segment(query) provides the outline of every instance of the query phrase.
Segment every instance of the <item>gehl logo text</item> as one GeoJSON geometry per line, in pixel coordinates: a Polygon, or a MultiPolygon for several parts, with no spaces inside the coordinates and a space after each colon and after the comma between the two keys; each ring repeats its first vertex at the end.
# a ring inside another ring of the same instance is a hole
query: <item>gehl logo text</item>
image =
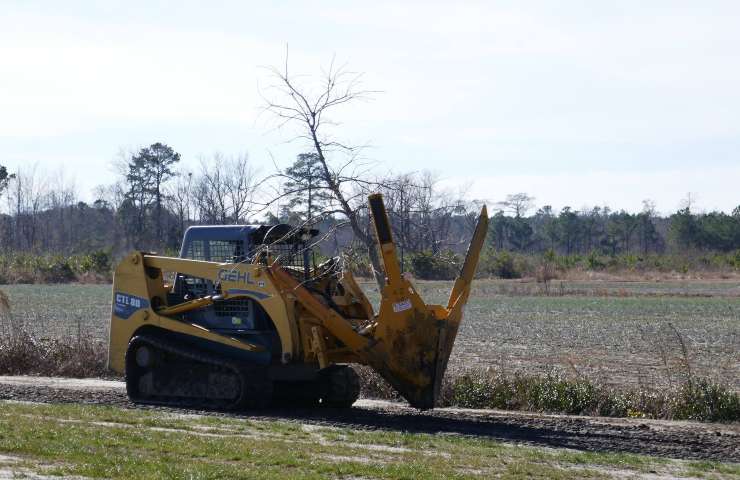
{"type": "Polygon", "coordinates": [[[256,284],[251,278],[249,272],[241,272],[237,270],[233,269],[220,269],[218,273],[218,277],[220,281],[239,282],[247,284],[256,284]]]}

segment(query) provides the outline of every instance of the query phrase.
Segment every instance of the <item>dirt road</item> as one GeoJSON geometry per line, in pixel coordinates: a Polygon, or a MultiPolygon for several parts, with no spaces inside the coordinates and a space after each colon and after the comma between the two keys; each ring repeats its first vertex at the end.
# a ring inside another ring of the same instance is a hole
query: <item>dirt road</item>
{"type": "MultiPolygon", "coordinates": [[[[283,408],[238,413],[210,412],[197,412],[206,415],[227,415],[236,417],[289,420],[309,424],[332,425],[364,429],[380,429],[437,434],[453,434],[484,437],[506,442],[577,450],[627,452],[681,459],[705,459],[740,462],[740,424],[719,424],[633,419],[618,419],[537,414],[491,410],[444,408],[420,412],[403,404],[376,400],[362,399],[352,409],[291,409],[283,408]]],[[[130,408],[162,408],[137,406],[128,401],[123,382],[89,379],[82,380],[39,377],[0,377],[0,399],[31,402],[104,404],[130,408]]]]}

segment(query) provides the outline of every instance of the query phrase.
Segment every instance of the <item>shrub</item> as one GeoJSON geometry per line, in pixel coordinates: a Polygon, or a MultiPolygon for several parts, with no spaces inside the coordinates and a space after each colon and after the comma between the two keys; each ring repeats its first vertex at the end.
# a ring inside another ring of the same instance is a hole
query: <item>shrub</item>
{"type": "Polygon", "coordinates": [[[459,272],[460,258],[452,252],[447,251],[436,254],[429,252],[421,252],[413,255],[411,259],[411,270],[414,276],[420,279],[429,280],[451,280],[456,278],[459,272]]]}
{"type": "Polygon", "coordinates": [[[488,276],[494,276],[506,279],[520,278],[528,273],[532,273],[534,269],[531,263],[525,256],[516,254],[503,250],[486,249],[481,256],[478,270],[484,273],[488,276]]]}
{"type": "Polygon", "coordinates": [[[45,283],[60,283],[72,281],[76,279],[76,275],[74,271],[69,258],[58,256],[56,256],[41,262],[37,270],[40,282],[45,283]]]}
{"type": "Polygon", "coordinates": [[[712,382],[708,379],[702,378],[687,382],[679,387],[675,393],[670,399],[669,408],[673,418],[710,421],[737,421],[740,417],[740,395],[722,386],[712,382]]]}
{"type": "Polygon", "coordinates": [[[513,256],[509,252],[503,251],[497,254],[494,258],[493,270],[496,275],[502,278],[507,279],[519,278],[523,275],[516,269],[513,256]]]}
{"type": "Polygon", "coordinates": [[[510,410],[523,410],[572,414],[624,417],[628,416],[673,419],[728,422],[740,420],[740,394],[708,379],[689,379],[683,384],[670,389],[628,390],[624,391],[583,378],[569,379],[554,369],[544,375],[517,373],[508,376],[481,371],[470,373],[451,379],[451,392],[445,403],[449,405],[470,408],[494,408],[510,410]]]}
{"type": "Polygon", "coordinates": [[[558,277],[556,265],[556,255],[553,249],[548,249],[542,256],[541,262],[536,271],[536,282],[545,284],[546,291],[549,291],[549,282],[558,277]]]}
{"type": "Polygon", "coordinates": [[[589,254],[586,259],[587,268],[590,270],[603,270],[606,266],[606,264],[600,256],[597,251],[593,250],[589,254]]]}
{"type": "Polygon", "coordinates": [[[555,256],[555,261],[559,269],[564,270],[568,270],[576,267],[582,263],[582,256],[575,254],[571,255],[567,255],[555,256]]]}
{"type": "Polygon", "coordinates": [[[623,256],[623,261],[627,269],[634,270],[637,265],[641,260],[642,259],[633,254],[627,254],[623,256]]]}
{"type": "Polygon", "coordinates": [[[605,394],[603,387],[581,379],[570,381],[554,370],[543,376],[535,376],[518,373],[511,376],[476,374],[463,376],[453,382],[451,404],[472,408],[521,409],[525,410],[558,412],[572,414],[595,414],[600,413],[605,394]]]}
{"type": "Polygon", "coordinates": [[[87,255],[74,255],[70,256],[54,255],[37,255],[29,253],[14,253],[0,256],[0,283],[58,283],[80,281],[111,281],[111,267],[112,259],[110,253],[103,251],[97,251],[87,255]]]}
{"type": "Polygon", "coordinates": [[[111,254],[103,250],[99,250],[86,255],[82,259],[79,268],[81,272],[86,273],[108,274],[111,270],[111,254]]]}

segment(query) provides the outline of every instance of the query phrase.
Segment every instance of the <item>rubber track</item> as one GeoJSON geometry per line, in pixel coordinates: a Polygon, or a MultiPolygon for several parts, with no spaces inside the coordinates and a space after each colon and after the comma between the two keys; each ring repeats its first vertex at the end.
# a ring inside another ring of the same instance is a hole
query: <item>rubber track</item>
{"type": "Polygon", "coordinates": [[[191,361],[209,366],[214,370],[221,369],[232,373],[239,379],[240,393],[234,401],[230,402],[224,399],[199,399],[191,397],[174,397],[170,400],[163,400],[143,398],[131,398],[130,393],[135,389],[140,377],[130,378],[128,375],[130,363],[135,363],[134,359],[128,357],[132,350],[127,350],[126,359],[127,374],[126,379],[126,385],[131,401],[138,403],[164,406],[181,407],[203,407],[227,410],[237,410],[242,408],[259,407],[264,406],[269,402],[271,395],[270,382],[266,380],[260,370],[247,367],[211,354],[206,353],[196,349],[162,339],[158,336],[143,334],[135,337],[132,342],[136,341],[148,344],[156,349],[191,361]],[[250,394],[258,394],[264,398],[258,398],[250,397],[250,394]],[[258,388],[248,388],[255,386],[258,388]]]}

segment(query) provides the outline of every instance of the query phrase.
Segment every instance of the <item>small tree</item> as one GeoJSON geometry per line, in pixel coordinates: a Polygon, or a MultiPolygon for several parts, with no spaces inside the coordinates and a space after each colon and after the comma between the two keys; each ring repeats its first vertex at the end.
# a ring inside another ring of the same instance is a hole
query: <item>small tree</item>
{"type": "Polygon", "coordinates": [[[566,255],[571,255],[576,248],[580,229],[579,215],[568,206],[564,206],[558,216],[558,222],[560,229],[560,237],[565,248],[566,255]]]}
{"type": "Polygon", "coordinates": [[[518,193],[507,195],[506,200],[497,203],[503,208],[513,214],[515,218],[520,218],[526,215],[526,212],[533,207],[535,198],[525,193],[518,193]]]}
{"type": "Polygon", "coordinates": [[[171,147],[160,143],[156,143],[145,149],[142,149],[139,156],[144,158],[145,162],[152,177],[152,188],[151,193],[154,198],[156,217],[156,229],[157,239],[162,239],[162,224],[163,184],[175,175],[172,166],[176,163],[180,161],[180,154],[175,152],[171,147]]]}
{"type": "Polygon", "coordinates": [[[487,237],[488,241],[495,249],[500,250],[505,249],[508,229],[509,219],[502,210],[498,210],[491,218],[489,222],[489,234],[487,237]]]}
{"type": "Polygon", "coordinates": [[[231,221],[236,224],[242,221],[246,222],[253,206],[253,198],[256,188],[256,176],[255,171],[250,163],[246,154],[227,159],[224,163],[224,172],[226,196],[228,200],[231,221]]]}
{"type": "Polygon", "coordinates": [[[239,223],[246,220],[251,211],[253,204],[253,197],[256,188],[255,175],[246,155],[227,158],[217,152],[210,159],[202,158],[200,172],[195,179],[193,189],[195,198],[194,203],[197,208],[201,222],[211,224],[239,223]]]}
{"type": "Polygon", "coordinates": [[[679,247],[686,248],[696,246],[699,242],[699,229],[695,215],[691,211],[688,206],[679,210],[670,217],[670,235],[673,240],[679,247]]]}
{"type": "Polygon", "coordinates": [[[283,194],[289,199],[285,207],[288,216],[296,215],[299,222],[310,222],[315,218],[316,214],[326,210],[332,199],[331,193],[323,179],[324,175],[320,159],[316,153],[300,153],[294,163],[284,171],[283,194]]]}
{"type": "Polygon", "coordinates": [[[654,223],[655,213],[655,203],[650,200],[643,200],[643,209],[641,213],[637,215],[639,223],[638,227],[639,231],[640,242],[642,246],[642,250],[643,254],[647,254],[651,246],[655,246],[658,242],[660,238],[654,223]]]}
{"type": "Polygon", "coordinates": [[[9,174],[5,166],[0,165],[0,196],[2,196],[3,192],[6,190],[11,179],[15,178],[15,174],[9,174]]]}
{"type": "Polygon", "coordinates": [[[538,209],[535,215],[535,220],[540,232],[540,242],[546,244],[548,249],[555,250],[556,245],[560,238],[560,233],[556,216],[555,215],[552,206],[546,205],[539,209],[538,209]]]}
{"type": "Polygon", "coordinates": [[[524,251],[528,249],[532,242],[533,231],[527,219],[520,217],[515,217],[509,221],[509,240],[513,249],[519,251],[524,251]]]}
{"type": "MultiPolygon", "coordinates": [[[[286,54],[284,67],[271,69],[275,83],[271,89],[272,97],[266,99],[265,109],[275,116],[281,126],[290,125],[298,128],[299,133],[296,139],[303,140],[316,156],[320,178],[331,198],[331,204],[321,214],[338,215],[345,218],[354,235],[366,248],[377,282],[381,287],[384,283],[384,276],[375,243],[365,220],[361,213],[365,208],[364,196],[370,189],[377,189],[378,184],[367,178],[367,164],[362,161],[359,155],[361,147],[340,142],[331,137],[327,129],[336,123],[329,118],[338,108],[368,97],[372,92],[361,88],[361,74],[353,73],[342,67],[336,68],[333,62],[320,78],[319,86],[315,88],[299,83],[299,77],[291,74],[286,54]]],[[[268,205],[284,197],[279,193],[268,205]]],[[[277,176],[283,176],[281,171],[277,176]]]]}
{"type": "MultiPolygon", "coordinates": [[[[11,179],[15,178],[15,174],[9,174],[5,166],[0,165],[0,198],[6,189],[11,179]]],[[[2,291],[0,291],[0,315],[2,312],[2,291]]],[[[2,233],[2,230],[0,230],[0,233],[2,233]]]]}
{"type": "MultiPolygon", "coordinates": [[[[407,173],[399,175],[389,175],[382,180],[382,186],[378,189],[384,196],[384,200],[391,223],[394,239],[400,251],[402,269],[406,267],[406,252],[430,252],[435,255],[456,246],[461,240],[455,236],[456,220],[464,218],[468,212],[462,199],[450,193],[440,189],[438,178],[428,170],[417,173],[407,173]]],[[[471,231],[476,227],[474,222],[471,231]]],[[[476,215],[473,222],[477,221],[476,215]]]]}
{"type": "Polygon", "coordinates": [[[626,253],[630,252],[631,239],[635,230],[636,230],[639,225],[639,217],[623,210],[612,214],[610,221],[610,226],[613,232],[622,243],[622,251],[626,253]]]}
{"type": "Polygon", "coordinates": [[[177,175],[174,185],[170,188],[168,196],[171,205],[171,209],[177,217],[178,225],[176,234],[178,238],[182,238],[185,231],[187,222],[191,219],[191,210],[193,202],[193,174],[189,171],[180,171],[177,175]]]}
{"type": "Polygon", "coordinates": [[[173,165],[180,161],[180,154],[175,152],[171,147],[161,143],[155,143],[150,146],[141,149],[136,155],[132,156],[128,164],[128,171],[126,178],[129,188],[126,198],[128,204],[135,212],[137,223],[136,233],[139,240],[143,236],[148,210],[153,202],[154,210],[155,237],[158,241],[162,239],[162,209],[164,197],[164,184],[176,174],[172,169],[173,165]]]}

